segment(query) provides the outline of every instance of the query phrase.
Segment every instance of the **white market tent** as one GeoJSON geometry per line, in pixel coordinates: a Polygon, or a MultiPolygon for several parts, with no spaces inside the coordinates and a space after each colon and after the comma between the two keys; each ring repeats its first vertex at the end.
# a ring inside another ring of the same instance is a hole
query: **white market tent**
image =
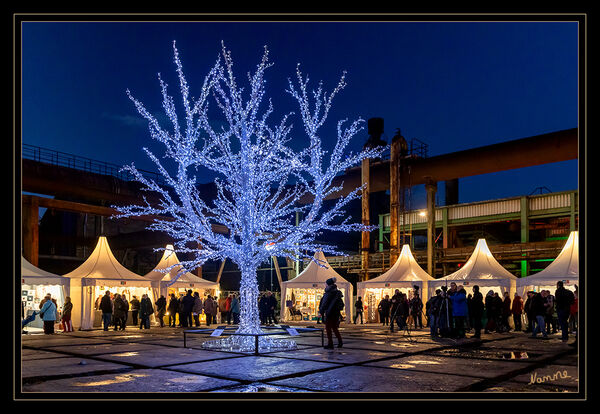
{"type": "MultiPolygon", "coordinates": [[[[22,299],[24,306],[25,317],[29,315],[34,311],[39,311],[39,304],[41,299],[49,292],[57,301],[59,309],[63,307],[65,297],[70,295],[70,279],[48,272],[37,267],[29,262],[22,255],[21,260],[21,267],[22,299]]],[[[41,320],[37,317],[36,320],[29,325],[42,328],[41,320]]]]}
{"type": "Polygon", "coordinates": [[[69,284],[69,279],[59,275],[48,272],[39,268],[32,264],[22,256],[21,265],[21,276],[23,284],[40,285],[60,285],[68,288],[69,284]]]}
{"type": "Polygon", "coordinates": [[[211,290],[218,291],[219,287],[218,283],[206,280],[189,272],[185,272],[177,278],[177,274],[181,271],[182,267],[176,255],[173,245],[168,244],[165,248],[163,256],[155,268],[143,277],[152,281],[152,285],[154,297],[157,298],[161,295],[167,297],[169,288],[179,289],[206,290],[211,290]],[[171,266],[171,269],[167,272],[164,271],[171,266]]]}
{"type": "MultiPolygon", "coordinates": [[[[434,289],[454,282],[458,285],[463,285],[466,291],[471,292],[473,285],[477,285],[481,288],[488,288],[497,292],[502,297],[503,292],[508,291],[511,298],[516,290],[517,277],[513,275],[500,264],[496,261],[488,247],[485,239],[479,239],[475,248],[468,261],[457,271],[446,276],[430,282],[430,295],[434,289]]],[[[486,292],[480,289],[480,292],[485,296],[486,292]]]]}
{"type": "Polygon", "coordinates": [[[357,283],[358,296],[362,297],[364,303],[367,307],[367,320],[373,322],[377,321],[378,314],[377,309],[380,300],[386,295],[392,297],[396,289],[404,293],[409,294],[414,290],[413,286],[419,286],[421,298],[424,304],[427,300],[428,284],[435,279],[422,269],[415,259],[411,252],[409,245],[404,244],[400,255],[394,264],[389,270],[377,277],[369,280],[357,283]]]}
{"type": "Polygon", "coordinates": [[[331,268],[326,259],[322,251],[317,251],[313,257],[326,267],[321,267],[312,259],[309,264],[298,276],[291,280],[282,283],[281,292],[281,320],[291,320],[288,308],[286,306],[286,300],[291,300],[293,295],[299,303],[306,303],[306,306],[297,306],[296,308],[304,313],[316,316],[318,312],[318,306],[326,285],[326,280],[335,277],[338,289],[342,291],[345,306],[346,322],[350,323],[352,320],[352,313],[354,312],[353,295],[353,287],[351,283],[347,281],[331,268]]]}
{"type": "Polygon", "coordinates": [[[554,261],[543,270],[539,272],[523,278],[518,279],[517,284],[519,291],[523,294],[530,290],[540,291],[541,290],[551,290],[553,293],[558,281],[563,281],[564,288],[574,290],[574,285],[579,283],[579,254],[578,231],[572,231],[568,239],[560,253],[554,261]]]}
{"type": "Polygon", "coordinates": [[[138,291],[148,294],[153,302],[151,287],[151,281],[127,269],[118,262],[111,251],[105,236],[100,236],[97,244],[94,250],[84,263],[71,272],[63,276],[70,279],[71,295],[74,311],[72,315],[73,326],[82,329],[92,329],[96,318],[96,324],[98,319],[95,315],[94,302],[96,298],[104,294],[105,290],[111,290],[111,293],[122,293],[126,295],[134,291],[138,291]]]}

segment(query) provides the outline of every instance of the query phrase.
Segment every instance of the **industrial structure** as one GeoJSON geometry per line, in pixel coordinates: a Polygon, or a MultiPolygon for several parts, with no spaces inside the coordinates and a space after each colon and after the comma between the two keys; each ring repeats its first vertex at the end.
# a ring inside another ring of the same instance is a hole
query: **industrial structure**
{"type": "MultiPolygon", "coordinates": [[[[354,282],[367,280],[381,274],[394,263],[403,244],[410,244],[416,259],[430,275],[438,277],[456,270],[469,256],[477,239],[486,236],[490,249],[499,262],[515,275],[524,276],[556,257],[570,232],[578,228],[578,191],[533,195],[463,204],[458,203],[459,178],[574,159],[578,158],[578,129],[574,128],[436,156],[428,157],[426,144],[417,140],[406,140],[399,131],[391,140],[389,152],[380,159],[369,159],[337,178],[344,186],[339,195],[364,184],[358,219],[365,224],[379,224],[379,230],[360,234],[360,246],[347,257],[327,257],[333,267],[353,277],[347,279],[354,282]],[[421,211],[407,209],[411,186],[424,185],[427,193],[427,208],[421,211]],[[445,185],[445,206],[435,205],[438,185],[445,185]]],[[[152,251],[172,242],[166,235],[144,229],[152,217],[107,219],[117,212],[110,206],[139,203],[141,199],[140,184],[121,174],[119,166],[42,148],[23,145],[21,157],[22,195],[22,255],[33,264],[54,273],[65,274],[77,267],[90,254],[99,234],[108,236],[115,255],[123,265],[140,274],[145,274],[154,268],[162,253],[152,251]],[[40,209],[46,210],[40,219],[40,209]]],[[[236,277],[236,269],[225,263],[209,263],[193,272],[208,280],[225,281],[236,277]]],[[[278,281],[292,278],[301,270],[297,264],[275,258],[267,269],[276,274],[278,281]]],[[[365,145],[383,145],[383,118],[373,118],[369,120],[369,137],[365,145]]],[[[200,184],[202,193],[210,199],[216,190],[212,184],[200,184]]],[[[156,202],[150,193],[143,193],[150,203],[156,202]]],[[[227,228],[216,226],[218,231],[227,233],[227,228]]]]}

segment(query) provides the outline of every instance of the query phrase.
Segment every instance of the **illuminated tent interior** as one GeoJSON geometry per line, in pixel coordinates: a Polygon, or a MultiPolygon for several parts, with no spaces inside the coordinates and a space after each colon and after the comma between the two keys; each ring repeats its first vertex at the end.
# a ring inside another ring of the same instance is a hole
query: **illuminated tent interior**
{"type": "Polygon", "coordinates": [[[480,288],[480,292],[485,297],[488,291],[491,290],[498,293],[502,299],[504,291],[508,291],[511,299],[516,291],[516,287],[517,277],[513,275],[500,264],[496,260],[490,251],[485,239],[479,239],[475,248],[469,259],[459,270],[444,277],[434,280],[429,283],[430,295],[432,295],[434,290],[446,284],[449,288],[451,282],[461,285],[465,288],[467,294],[472,293],[472,287],[477,284],[480,288]]]}
{"type": "MultiPolygon", "coordinates": [[[[39,311],[39,305],[41,300],[45,297],[47,293],[50,293],[52,298],[56,299],[59,312],[60,312],[65,301],[65,297],[70,295],[70,280],[62,276],[45,271],[33,265],[23,257],[21,257],[21,288],[24,317],[31,315],[35,311],[39,311]]],[[[28,324],[29,327],[43,328],[43,323],[38,315],[35,320],[28,324]]]]}
{"type": "MultiPolygon", "coordinates": [[[[107,289],[113,294],[118,293],[124,295],[130,303],[133,294],[140,300],[143,293],[148,295],[154,305],[155,299],[152,294],[151,281],[127,269],[119,263],[112,253],[105,236],[100,236],[97,245],[86,261],[73,271],[63,276],[70,279],[70,288],[73,305],[72,321],[75,328],[84,329],[90,329],[101,326],[101,311],[95,308],[107,289]]],[[[128,324],[130,323],[131,311],[129,311],[128,324]]]]}
{"type": "Polygon", "coordinates": [[[346,322],[350,323],[352,319],[352,314],[354,310],[353,295],[353,287],[351,283],[347,281],[331,268],[322,251],[315,252],[314,258],[326,267],[321,267],[312,259],[309,264],[298,276],[291,280],[282,283],[281,292],[281,320],[287,321],[292,319],[289,309],[286,305],[289,300],[295,307],[295,309],[303,313],[303,318],[307,317],[311,320],[316,320],[318,312],[318,308],[320,300],[323,295],[326,285],[326,280],[335,277],[338,289],[342,291],[345,306],[343,311],[346,317],[346,322]]]}
{"type": "MultiPolygon", "coordinates": [[[[214,296],[219,294],[219,285],[215,282],[209,281],[202,278],[189,272],[185,272],[177,277],[182,268],[173,246],[169,244],[165,248],[162,258],[154,269],[143,277],[152,281],[153,294],[157,299],[161,294],[166,298],[168,303],[170,294],[174,293],[178,298],[182,292],[184,295],[188,290],[197,291],[201,299],[204,300],[206,295],[214,296]],[[165,270],[170,268],[168,272],[165,270]]],[[[205,315],[202,313],[200,322],[205,323],[205,315]]]]}
{"type": "Polygon", "coordinates": [[[542,290],[549,290],[554,294],[557,282],[562,280],[565,288],[574,290],[579,280],[579,254],[578,231],[572,231],[568,239],[560,253],[555,260],[550,263],[544,270],[526,277],[517,280],[517,285],[519,289],[519,293],[524,295],[528,291],[533,290],[538,292],[542,290]]]}
{"type": "Polygon", "coordinates": [[[409,299],[413,297],[415,285],[419,287],[421,299],[424,305],[427,300],[428,284],[435,279],[422,269],[415,259],[411,252],[409,245],[403,245],[400,255],[394,264],[389,270],[377,277],[369,280],[357,283],[358,296],[362,297],[363,303],[366,307],[365,317],[368,322],[379,322],[378,304],[387,294],[391,299],[396,289],[406,294],[409,299]]]}

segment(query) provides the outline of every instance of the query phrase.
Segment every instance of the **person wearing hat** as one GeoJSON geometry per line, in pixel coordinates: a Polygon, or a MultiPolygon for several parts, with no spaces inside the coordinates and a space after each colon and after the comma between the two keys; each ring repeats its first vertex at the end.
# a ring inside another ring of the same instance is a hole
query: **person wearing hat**
{"type": "Polygon", "coordinates": [[[343,295],[335,283],[336,279],[335,277],[326,280],[326,285],[325,292],[319,303],[319,312],[322,316],[324,321],[328,340],[328,344],[323,348],[328,349],[333,349],[332,331],[338,341],[338,346],[340,349],[343,345],[342,338],[338,328],[340,323],[341,311],[344,308],[343,295]]]}

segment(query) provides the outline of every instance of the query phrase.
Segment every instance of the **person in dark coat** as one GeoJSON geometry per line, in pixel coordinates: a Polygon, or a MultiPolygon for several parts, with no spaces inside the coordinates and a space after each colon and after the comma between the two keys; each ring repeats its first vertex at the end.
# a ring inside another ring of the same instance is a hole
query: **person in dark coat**
{"type": "Polygon", "coordinates": [[[385,295],[385,296],[380,302],[378,306],[378,309],[380,317],[380,321],[382,321],[383,326],[387,326],[389,324],[389,320],[391,303],[389,297],[389,295],[385,295]]]}
{"type": "Polygon", "coordinates": [[[410,313],[413,319],[415,325],[415,329],[422,328],[422,321],[421,314],[422,316],[423,303],[417,291],[415,291],[413,298],[409,302],[410,309],[410,313]]]}
{"type": "Polygon", "coordinates": [[[494,292],[493,300],[494,306],[494,318],[497,329],[497,332],[504,332],[505,328],[505,327],[502,321],[502,317],[503,299],[499,296],[497,292],[494,292]]]}
{"type": "Polygon", "coordinates": [[[395,321],[398,326],[399,331],[400,330],[404,329],[406,325],[406,321],[410,313],[410,309],[408,301],[405,295],[397,289],[395,293],[391,300],[392,304],[391,310],[392,316],[390,323],[390,328],[393,333],[393,327],[395,321]]]}
{"type": "Polygon", "coordinates": [[[136,326],[138,325],[138,317],[140,306],[140,302],[138,298],[134,295],[131,300],[130,303],[131,312],[133,325],[136,326]]]}
{"type": "Polygon", "coordinates": [[[144,328],[149,330],[150,326],[150,316],[154,313],[154,309],[152,303],[147,294],[143,294],[140,303],[140,308],[139,312],[140,320],[140,329],[144,328]]]}
{"type": "Polygon", "coordinates": [[[262,325],[266,325],[267,323],[268,306],[266,294],[264,294],[260,297],[259,302],[259,316],[260,322],[262,325]]]}
{"type": "Polygon", "coordinates": [[[471,308],[470,310],[472,319],[473,319],[474,338],[481,338],[482,320],[484,309],[483,296],[479,290],[479,286],[474,284],[473,289],[473,296],[471,302],[471,308]]]}
{"type": "MultiPolygon", "coordinates": [[[[396,289],[393,296],[391,297],[390,302],[390,328],[393,332],[393,326],[396,321],[398,317],[399,312],[400,300],[402,295],[400,291],[396,289]]],[[[400,326],[399,322],[398,325],[400,326]]]]}
{"type": "Polygon", "coordinates": [[[485,328],[485,333],[487,334],[492,331],[496,329],[495,318],[495,308],[494,293],[491,289],[486,295],[485,300],[485,309],[487,321],[485,328]]]}
{"type": "Polygon", "coordinates": [[[193,296],[194,298],[194,305],[192,309],[192,314],[195,326],[198,327],[200,326],[200,315],[202,314],[203,308],[203,302],[199,295],[199,292],[194,292],[193,296]]]}
{"type": "Polygon", "coordinates": [[[362,298],[358,297],[356,302],[355,303],[355,314],[353,319],[354,319],[353,323],[356,324],[356,319],[357,321],[359,314],[360,316],[361,324],[363,324],[363,305],[362,298]]]}
{"type": "Polygon", "coordinates": [[[435,295],[430,298],[427,303],[426,308],[428,313],[428,317],[430,332],[430,336],[433,338],[438,336],[438,330],[439,320],[438,322],[440,308],[441,304],[442,296],[441,297],[442,291],[436,288],[435,295]]]}
{"type": "Polygon", "coordinates": [[[545,317],[546,311],[545,306],[545,299],[541,293],[534,293],[531,299],[531,312],[535,319],[535,327],[531,326],[533,327],[531,338],[537,338],[537,333],[541,331],[543,339],[548,339],[547,333],[545,327],[545,317]]]}
{"type": "Polygon", "coordinates": [[[441,300],[438,312],[438,326],[439,336],[444,337],[450,337],[454,336],[454,333],[452,321],[452,303],[450,298],[453,293],[452,289],[448,291],[446,286],[442,286],[441,300]]]}
{"type": "Polygon", "coordinates": [[[183,327],[193,326],[192,316],[192,312],[194,305],[195,300],[192,294],[192,290],[190,289],[181,301],[181,315],[182,319],[181,323],[183,327]]]}
{"type": "Polygon", "coordinates": [[[563,281],[557,281],[557,288],[555,292],[555,301],[556,310],[561,331],[561,338],[564,343],[568,340],[568,319],[570,312],[571,305],[575,302],[575,297],[572,291],[565,289],[563,281]]]}
{"type": "Polygon", "coordinates": [[[531,299],[531,313],[533,317],[534,324],[532,326],[532,337],[536,337],[538,332],[542,333],[543,338],[547,338],[547,333],[545,329],[545,317],[546,313],[545,302],[545,298],[543,292],[534,292],[531,299]]]}
{"type": "Polygon", "coordinates": [[[175,294],[171,293],[171,298],[169,302],[168,308],[169,318],[169,326],[171,327],[175,327],[177,322],[176,320],[176,316],[179,308],[179,301],[176,296],[175,294]]]}
{"type": "Polygon", "coordinates": [[[166,299],[162,294],[160,297],[155,303],[157,311],[157,317],[159,321],[160,328],[164,327],[164,317],[166,312],[166,308],[167,304],[166,299]]]}
{"type": "Polygon", "coordinates": [[[504,297],[502,305],[502,324],[506,332],[510,331],[509,318],[512,312],[511,311],[511,301],[509,296],[509,292],[504,292],[504,297]]]}
{"type": "Polygon", "coordinates": [[[557,322],[554,316],[556,310],[555,305],[555,298],[548,289],[542,292],[545,299],[546,315],[545,314],[546,331],[548,334],[553,333],[557,333],[557,322]]]}
{"type": "Polygon", "coordinates": [[[125,304],[121,297],[121,295],[117,293],[114,298],[113,303],[114,330],[116,331],[120,329],[125,331],[124,312],[125,304]]]}
{"type": "Polygon", "coordinates": [[[277,322],[275,315],[275,313],[277,305],[277,301],[270,291],[267,291],[266,296],[266,303],[267,321],[270,326],[274,326],[277,322]]]}
{"type": "Polygon", "coordinates": [[[108,328],[111,322],[113,309],[112,303],[110,295],[110,291],[107,290],[105,294],[101,299],[99,307],[102,312],[102,316],[103,324],[104,331],[108,331],[108,328]]]}
{"type": "Polygon", "coordinates": [[[338,347],[343,347],[343,341],[339,329],[341,311],[344,307],[343,296],[342,292],[337,289],[337,285],[335,284],[336,278],[327,279],[325,291],[319,303],[319,311],[323,318],[325,325],[328,340],[328,344],[323,348],[328,349],[333,349],[332,331],[334,333],[338,341],[338,347]]]}
{"type": "Polygon", "coordinates": [[[466,328],[467,332],[471,332],[470,331],[473,327],[472,306],[472,294],[469,293],[466,300],[467,306],[468,317],[466,319],[466,328]]]}
{"type": "Polygon", "coordinates": [[[525,302],[523,310],[527,318],[527,326],[525,331],[526,333],[530,333],[533,331],[533,327],[535,323],[535,318],[533,315],[531,308],[531,300],[534,294],[534,292],[530,291],[528,292],[527,293],[527,298],[525,302]]]}

